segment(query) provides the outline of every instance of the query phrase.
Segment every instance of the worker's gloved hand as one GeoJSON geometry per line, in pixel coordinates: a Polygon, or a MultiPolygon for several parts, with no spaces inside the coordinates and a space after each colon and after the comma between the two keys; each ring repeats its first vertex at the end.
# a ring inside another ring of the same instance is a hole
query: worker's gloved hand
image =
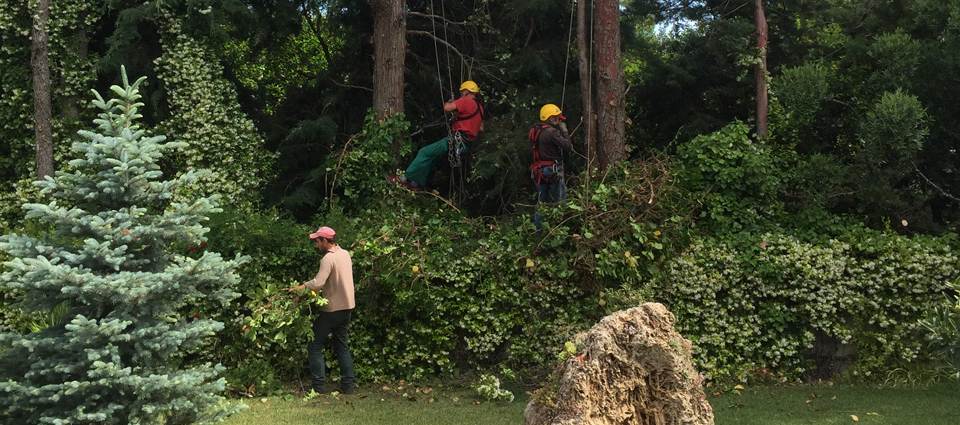
{"type": "Polygon", "coordinates": [[[560,121],[557,127],[565,137],[569,135],[569,133],[566,124],[564,123],[566,122],[560,121]]]}

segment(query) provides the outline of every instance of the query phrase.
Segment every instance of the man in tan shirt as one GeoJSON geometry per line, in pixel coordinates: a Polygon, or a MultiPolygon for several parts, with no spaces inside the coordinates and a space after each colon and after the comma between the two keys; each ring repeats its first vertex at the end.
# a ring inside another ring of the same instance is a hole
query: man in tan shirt
{"type": "Polygon", "coordinates": [[[339,364],[341,376],[340,391],[345,394],[352,394],[355,389],[355,380],[353,364],[348,342],[348,327],[352,311],[355,306],[352,264],[349,253],[338,246],[335,241],[336,232],[328,227],[322,227],[309,236],[316,241],[317,248],[323,255],[318,273],[315,278],[303,284],[287,289],[291,291],[307,288],[321,293],[328,301],[313,323],[314,340],[308,343],[308,361],[311,374],[311,383],[314,390],[319,393],[326,393],[325,380],[326,365],[324,359],[323,348],[328,336],[333,333],[333,349],[339,364]]]}

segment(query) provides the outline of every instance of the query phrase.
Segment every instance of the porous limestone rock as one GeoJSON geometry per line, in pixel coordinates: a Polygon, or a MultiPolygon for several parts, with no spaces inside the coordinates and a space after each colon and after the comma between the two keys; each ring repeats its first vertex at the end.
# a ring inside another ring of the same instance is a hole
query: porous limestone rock
{"type": "Polygon", "coordinates": [[[703,377],[696,372],[691,361],[692,343],[674,330],[675,318],[662,304],[646,303],[638,307],[618,312],[604,318],[588,332],[577,335],[574,342],[566,347],[565,358],[543,388],[537,391],[526,408],[524,424],[529,425],[680,425],[714,424],[713,411],[706,399],[702,386],[703,377]]]}

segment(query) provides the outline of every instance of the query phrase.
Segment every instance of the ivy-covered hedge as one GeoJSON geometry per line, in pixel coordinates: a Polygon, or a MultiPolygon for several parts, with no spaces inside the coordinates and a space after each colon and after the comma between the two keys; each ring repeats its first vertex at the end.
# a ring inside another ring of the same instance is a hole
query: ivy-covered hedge
{"type": "Polygon", "coordinates": [[[713,378],[745,380],[751,371],[758,375],[773,374],[783,379],[795,379],[808,376],[816,365],[812,359],[816,336],[824,335],[855,350],[855,360],[848,374],[866,376],[895,368],[935,360],[935,354],[926,349],[926,332],[919,323],[925,312],[940,303],[950,282],[959,277],[960,257],[955,250],[955,237],[906,237],[889,232],[855,229],[842,237],[817,243],[809,243],[787,235],[774,233],[721,240],[710,238],[696,241],[688,250],[671,261],[658,282],[658,294],[676,315],[679,331],[694,342],[696,364],[713,378]]]}
{"type": "Polygon", "coordinates": [[[740,124],[693,142],[679,164],[652,159],[628,163],[590,181],[584,177],[571,186],[565,204],[540,207],[550,224],[542,235],[535,234],[527,213],[503,219],[470,217],[435,195],[388,186],[380,177],[391,159],[380,154],[406,129],[401,117],[367,121],[368,127],[330,167],[338,197],[310,226],[272,215],[226,214],[212,220],[209,244],[229,256],[238,250],[254,258],[241,272],[244,282],[242,301],[222,319],[229,324],[211,353],[233,368],[228,377],[234,385],[262,392],[280,388],[280,380],[306,376],[304,343],[310,336],[310,313],[301,295],[284,298],[279,289],[311,278],[320,258],[306,236],[321,224],[336,228],[340,244],[352,253],[358,302],[352,326],[352,346],[359,379],[417,378],[504,363],[517,370],[549,367],[565,341],[611,311],[654,299],[665,302],[677,316],[680,331],[695,342],[698,367],[717,380],[744,380],[750,372],[787,379],[808,377],[816,366],[813,350],[819,337],[856,350],[852,373],[868,376],[890,368],[931,360],[918,319],[939,302],[948,282],[958,277],[955,237],[905,237],[889,231],[873,231],[814,209],[789,215],[773,196],[790,176],[770,164],[749,168],[762,191],[737,183],[739,177],[719,178],[723,156],[736,165],[768,149],[762,144],[750,144],[740,124]],[[817,223],[786,231],[768,222],[767,216],[817,223]],[[706,223],[692,223],[689,199],[699,199],[706,223]],[[751,208],[717,209],[738,196],[753,203],[751,208]],[[674,186],[673,168],[689,178],[687,192],[674,186]],[[720,237],[702,237],[704,229],[734,229],[720,237]]]}
{"type": "MultiPolygon", "coordinates": [[[[641,288],[623,297],[642,292],[656,263],[664,260],[657,253],[666,232],[642,223],[606,240],[595,227],[610,223],[584,224],[589,214],[580,202],[544,208],[545,215],[562,224],[553,232],[537,235],[527,214],[512,220],[469,218],[430,193],[416,193],[381,183],[374,206],[353,218],[335,209],[308,226],[272,215],[225,213],[212,218],[206,247],[230,256],[239,251],[253,258],[240,269],[243,295],[228,313],[213,307],[200,313],[217,316],[228,325],[207,351],[232,369],[225,375],[234,387],[268,393],[279,389],[282,380],[306,376],[305,344],[310,336],[311,313],[279,289],[308,280],[315,274],[321,257],[307,236],[319,225],[329,225],[338,231],[338,242],[352,254],[357,302],[351,326],[351,344],[357,372],[361,380],[422,378],[504,363],[516,369],[537,369],[553,363],[563,343],[621,304],[613,288],[641,288]]],[[[629,189],[606,185],[597,200],[629,195],[629,189]]],[[[629,209],[613,210],[623,219],[629,220],[629,209]]],[[[647,204],[649,198],[637,198],[637,204],[647,204]]],[[[631,175],[620,170],[620,178],[631,175]]]]}
{"type": "Polygon", "coordinates": [[[615,308],[646,299],[651,277],[658,272],[677,219],[665,220],[670,225],[655,225],[659,203],[673,194],[667,164],[655,160],[624,164],[594,182],[583,182],[570,190],[568,203],[540,208],[550,225],[542,235],[534,232],[529,211],[511,218],[469,217],[445,200],[429,192],[414,193],[388,184],[380,177],[393,161],[383,153],[407,127],[400,116],[378,121],[368,117],[366,129],[344,149],[344,156],[329,164],[337,198],[311,225],[303,225],[271,213],[227,212],[211,218],[209,238],[203,246],[229,256],[241,252],[253,259],[240,269],[242,298],[227,312],[211,307],[196,314],[217,316],[228,325],[208,349],[209,356],[231,368],[226,377],[239,390],[260,393],[279,390],[282,380],[306,376],[305,343],[311,336],[311,310],[305,306],[306,294],[287,295],[279,289],[309,280],[315,273],[321,257],[307,237],[319,225],[331,226],[338,231],[338,243],[352,254],[358,304],[351,325],[351,342],[356,370],[361,380],[436,376],[502,363],[518,369],[535,369],[552,364],[564,342],[615,308]]]}
{"type": "MultiPolygon", "coordinates": [[[[502,364],[521,371],[550,367],[566,341],[610,312],[654,299],[665,302],[677,316],[680,332],[695,342],[697,367],[719,380],[743,380],[752,372],[788,379],[805,378],[816,365],[811,352],[818,338],[828,338],[857,350],[852,373],[868,376],[891,368],[932,360],[919,319],[942,300],[941,292],[957,277],[956,237],[905,237],[889,231],[872,231],[814,208],[788,213],[776,195],[791,181],[790,160],[762,160],[775,153],[767,144],[750,142],[744,125],[737,123],[713,135],[700,137],[681,150],[678,163],[654,158],[626,163],[599,176],[571,176],[567,202],[538,208],[547,219],[546,230],[538,235],[530,222],[532,207],[506,218],[470,217],[434,193],[410,191],[387,184],[381,177],[393,165],[388,148],[408,149],[407,124],[400,116],[377,120],[370,116],[365,129],[328,163],[332,200],[310,224],[298,223],[275,211],[250,212],[245,204],[210,217],[208,239],[191,246],[167,247],[196,257],[209,249],[228,257],[244,254],[252,258],[239,269],[241,295],[228,309],[216,304],[193,306],[189,314],[221,321],[226,327],[189,361],[222,363],[229,368],[225,376],[237,391],[263,394],[281,391],[283,381],[306,377],[306,346],[316,299],[309,293],[289,294],[280,289],[304,282],[315,274],[321,257],[307,236],[320,225],[332,226],[353,258],[358,302],[351,328],[351,343],[360,380],[419,378],[502,364]],[[796,224],[788,231],[772,222],[796,224]]],[[[4,325],[24,320],[4,305],[4,325]]]]}

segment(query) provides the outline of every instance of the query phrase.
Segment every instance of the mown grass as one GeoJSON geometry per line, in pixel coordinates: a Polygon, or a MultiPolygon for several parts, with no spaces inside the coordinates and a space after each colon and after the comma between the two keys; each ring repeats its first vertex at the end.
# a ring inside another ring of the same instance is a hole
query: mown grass
{"type": "Polygon", "coordinates": [[[303,397],[279,397],[244,399],[243,401],[249,408],[225,421],[224,425],[293,425],[297,424],[362,425],[386,424],[391,425],[422,424],[465,425],[515,425],[522,422],[523,411],[530,397],[521,390],[515,390],[516,398],[514,402],[481,402],[476,394],[466,388],[446,386],[442,384],[424,385],[379,384],[362,386],[352,395],[327,394],[303,401],[303,397]]]}
{"type": "MultiPolygon", "coordinates": [[[[861,385],[828,385],[777,387],[753,387],[708,398],[715,411],[715,423],[719,425],[784,424],[884,424],[931,425],[960,424],[960,382],[951,381],[924,388],[884,388],[861,385]]],[[[483,425],[522,424],[523,411],[529,398],[522,390],[515,390],[518,399],[511,403],[494,403],[482,402],[466,388],[445,386],[441,384],[426,386],[380,384],[362,387],[354,395],[322,395],[305,401],[300,397],[286,399],[279,397],[247,399],[243,400],[250,408],[228,419],[225,425],[298,425],[315,424],[338,425],[395,425],[418,424],[461,425],[472,424],[483,425]]]]}
{"type": "Polygon", "coordinates": [[[960,384],[956,380],[933,385],[927,388],[882,388],[878,386],[852,385],[825,385],[747,388],[741,391],[708,398],[714,410],[717,425],[791,424],[878,424],[935,425],[960,424],[960,384]]]}

